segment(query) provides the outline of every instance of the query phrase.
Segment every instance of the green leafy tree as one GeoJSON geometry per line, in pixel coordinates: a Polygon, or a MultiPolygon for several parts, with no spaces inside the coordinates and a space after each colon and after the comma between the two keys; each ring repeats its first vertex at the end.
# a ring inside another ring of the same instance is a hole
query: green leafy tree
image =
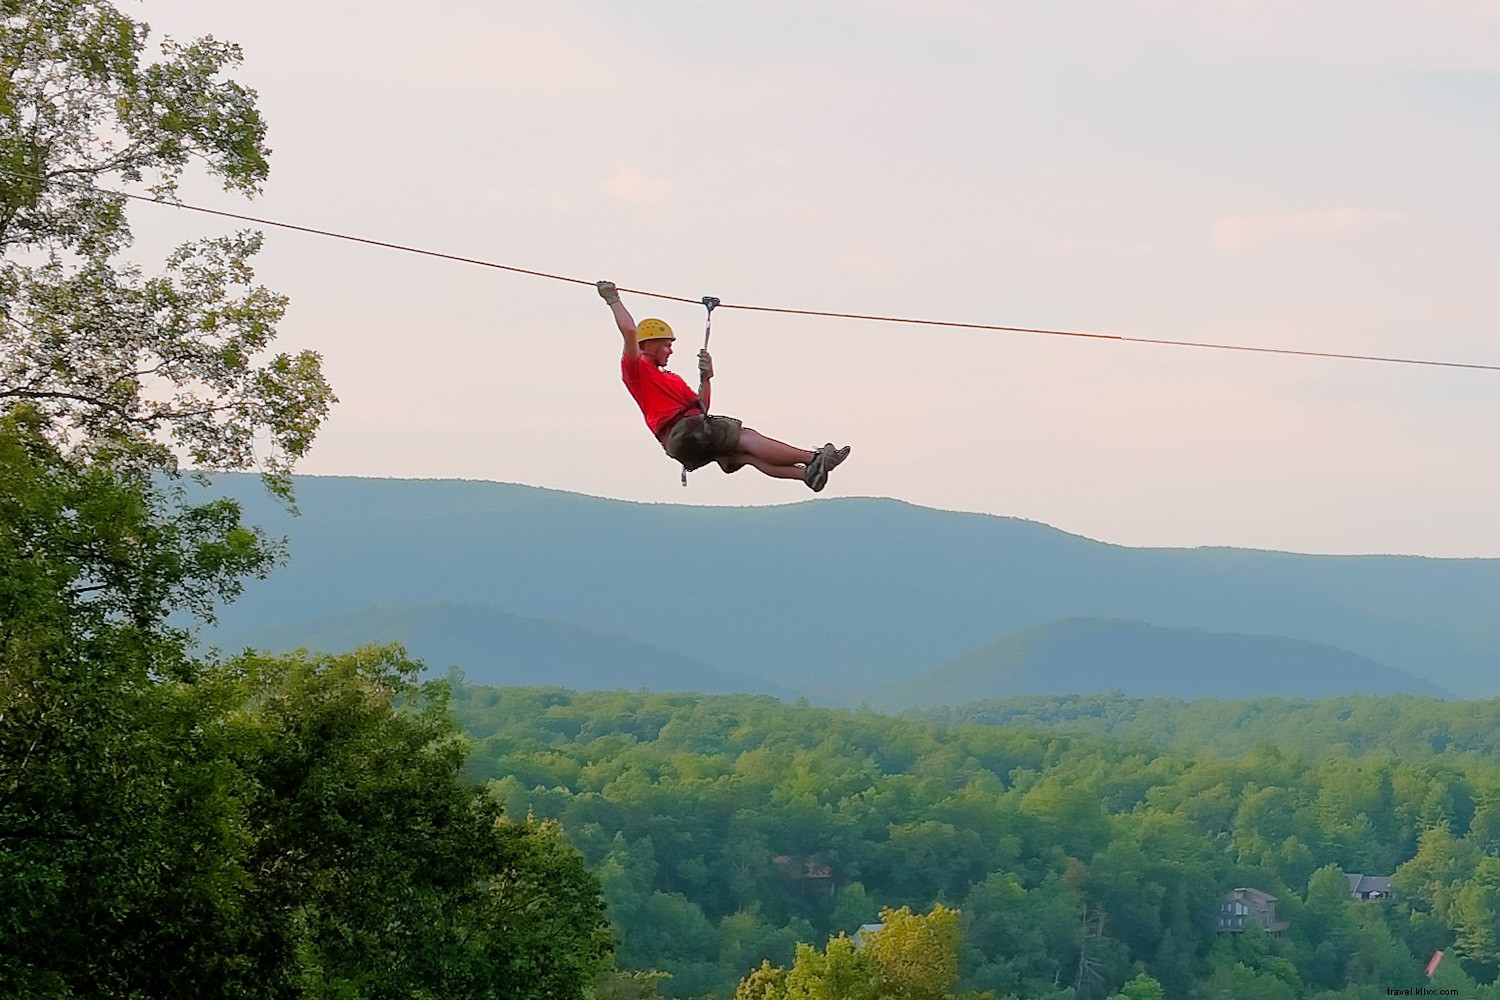
{"type": "Polygon", "coordinates": [[[1361,904],[1353,906],[1357,931],[1346,960],[1345,978],[1350,985],[1362,984],[1379,987],[1410,988],[1417,985],[1422,968],[1412,952],[1397,939],[1388,922],[1386,904],[1361,904]]]}
{"type": "Polygon", "coordinates": [[[813,934],[813,928],[804,921],[777,927],[765,920],[755,911],[740,911],[721,919],[718,926],[719,950],[718,961],[721,967],[733,970],[737,978],[743,969],[765,959],[781,962],[788,961],[795,953],[797,943],[813,934]]]}
{"type": "Polygon", "coordinates": [[[159,62],[144,61],[148,28],[101,0],[3,0],[0,4],[0,63],[6,70],[0,86],[0,406],[28,402],[42,416],[54,441],[147,468],[170,468],[183,456],[206,468],[262,468],[283,492],[292,466],[308,449],[333,399],[314,353],[266,355],[286,300],[255,284],[249,261],[261,246],[258,235],[247,233],[184,245],[168,256],[165,273],[152,278],[119,258],[132,242],[123,196],[107,189],[115,181],[150,181],[160,197],[171,198],[184,168],[194,162],[235,190],[253,195],[267,176],[265,129],[252,91],[224,77],[241,59],[238,47],[207,38],[186,44],[165,42],[159,62]]]}
{"type": "Polygon", "coordinates": [[[1416,855],[1396,869],[1395,883],[1409,902],[1443,920],[1447,920],[1457,886],[1471,877],[1479,864],[1481,853],[1473,844],[1454,836],[1448,824],[1440,823],[1421,833],[1416,855]]]}
{"type": "Polygon", "coordinates": [[[495,801],[460,777],[465,745],[448,713],[442,685],[416,685],[416,668],[395,648],[372,647],[338,657],[242,657],[213,672],[212,679],[236,691],[239,764],[257,790],[247,808],[248,826],[257,834],[250,853],[249,911],[258,918],[253,953],[266,957],[258,979],[290,996],[406,997],[415,995],[534,998],[581,997],[609,954],[611,941],[598,882],[554,823],[508,822],[495,801]]]}
{"type": "Polygon", "coordinates": [[[768,960],[763,960],[762,965],[741,980],[734,994],[734,1000],[787,1000],[786,972],[783,968],[772,966],[768,960]]]}
{"type": "Polygon", "coordinates": [[[787,971],[763,961],[762,966],[740,981],[734,1000],[954,1000],[958,976],[958,958],[962,945],[959,912],[938,905],[928,915],[915,914],[908,908],[882,910],[882,927],[863,935],[859,944],[843,933],[831,939],[822,951],[807,943],[799,944],[792,967],[787,971]]]}
{"type": "Polygon", "coordinates": [[[1485,799],[1477,808],[1465,837],[1487,855],[1493,857],[1500,856],[1500,802],[1491,797],[1485,799]]]}
{"type": "Polygon", "coordinates": [[[1078,924],[1085,905],[1080,894],[1055,874],[1029,890],[1015,873],[993,873],[973,889],[964,904],[965,936],[970,946],[989,959],[976,978],[983,986],[1005,992],[1020,992],[1029,984],[1058,982],[1075,968],[1080,954],[1078,924]]]}
{"type": "Polygon", "coordinates": [[[79,582],[90,561],[68,558],[69,532],[80,514],[107,511],[85,552],[107,551],[112,531],[143,546],[141,566],[169,565],[185,552],[176,585],[211,589],[225,553],[154,522],[138,488],[66,456],[9,417],[0,426],[0,479],[0,833],[0,995],[57,997],[320,996],[460,996],[577,997],[611,946],[597,883],[553,825],[503,823],[498,805],[459,776],[464,747],[436,688],[414,685],[415,666],[387,649],[322,660],[248,658],[206,669],[186,661],[180,637],[151,619],[155,570],[125,576],[107,592],[79,582]],[[145,611],[140,619],[89,607],[95,593],[145,611]]]}
{"type": "Polygon", "coordinates": [[[1271,973],[1258,971],[1242,963],[1226,967],[1216,967],[1209,978],[1202,986],[1198,994],[1201,1000],[1300,1000],[1302,993],[1296,986],[1271,973]]]}
{"type": "Polygon", "coordinates": [[[795,962],[786,977],[786,1000],[881,1000],[883,971],[872,953],[857,949],[852,939],[844,934],[830,940],[822,953],[808,944],[798,945],[795,962]]]}
{"type": "Polygon", "coordinates": [[[1140,973],[1124,985],[1119,992],[1113,995],[1109,1000],[1166,1000],[1166,994],[1161,984],[1150,976],[1144,973],[1140,973]]]}
{"type": "Polygon", "coordinates": [[[1315,872],[1309,882],[1306,903],[1297,921],[1298,937],[1304,944],[1301,967],[1310,983],[1324,989],[1336,989],[1345,984],[1345,965],[1353,953],[1352,949],[1356,938],[1356,927],[1351,908],[1347,877],[1336,865],[1327,865],[1315,872]]]}
{"type": "Polygon", "coordinates": [[[233,738],[224,718],[233,701],[224,691],[185,682],[198,674],[177,633],[162,624],[168,611],[210,603],[237,590],[237,574],[260,566],[265,554],[229,506],[209,505],[171,515],[147,477],[63,454],[48,438],[39,414],[25,410],[0,418],[0,995],[115,996],[153,984],[154,996],[190,995],[196,988],[231,997],[244,972],[237,964],[249,835],[244,828],[241,802],[250,784],[227,760],[233,738]]]}
{"type": "Polygon", "coordinates": [[[597,882],[554,824],[506,821],[497,803],[461,778],[464,745],[437,687],[418,687],[413,665],[394,649],[318,659],[246,657],[224,665],[195,661],[173,614],[201,621],[274,562],[276,547],[242,523],[234,503],[191,499],[175,477],[181,461],[202,468],[260,469],[274,492],[289,498],[289,477],[334,402],[315,353],[277,354],[270,349],[286,301],[254,283],[257,234],[243,233],[179,247],[156,277],[123,260],[132,240],[117,182],[145,182],[167,200],[189,162],[242,193],[254,193],[266,176],[264,129],[252,92],[226,78],[240,51],[213,39],[163,44],[159,61],[146,61],[147,28],[101,0],[0,0],[0,546],[0,995],[62,997],[436,997],[581,998],[611,949],[597,882]]]}
{"type": "Polygon", "coordinates": [[[851,932],[866,923],[874,922],[878,908],[861,882],[853,882],[839,890],[830,919],[830,927],[836,931],[851,932]]]}
{"type": "Polygon", "coordinates": [[[123,197],[104,188],[115,181],[149,181],[167,198],[187,164],[196,163],[234,189],[252,193],[266,176],[264,129],[251,92],[223,77],[240,57],[237,48],[208,39],[164,46],[160,61],[145,61],[147,29],[107,3],[84,0],[0,0],[0,421],[0,910],[0,993],[173,996],[199,990],[230,996],[248,981],[241,936],[249,833],[240,822],[243,779],[226,760],[223,691],[192,685],[198,668],[167,616],[178,611],[208,620],[216,604],[237,596],[243,578],[265,573],[276,554],[263,536],[242,526],[232,502],[192,503],[159,476],[184,458],[204,467],[259,468],[284,496],[289,470],[309,446],[333,399],[314,353],[266,356],[285,301],[255,284],[249,264],[259,239],[248,233],[180,247],[154,279],[121,258],[131,241],[123,197]]]}
{"type": "Polygon", "coordinates": [[[1449,919],[1455,931],[1455,950],[1464,961],[1466,967],[1480,982],[1493,980],[1500,961],[1500,859],[1486,858],[1480,862],[1474,877],[1456,889],[1449,911],[1449,919]]]}
{"type": "Polygon", "coordinates": [[[959,911],[936,904],[927,915],[914,913],[906,906],[898,910],[886,909],[881,912],[881,928],[872,934],[863,949],[881,971],[881,992],[883,1000],[949,1000],[958,982],[958,961],[962,940],[959,911]]]}

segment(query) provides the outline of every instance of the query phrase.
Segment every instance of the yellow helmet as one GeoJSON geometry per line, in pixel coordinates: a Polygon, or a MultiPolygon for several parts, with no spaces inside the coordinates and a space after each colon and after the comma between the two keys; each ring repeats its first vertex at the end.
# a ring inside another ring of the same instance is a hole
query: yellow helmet
{"type": "Polygon", "coordinates": [[[670,326],[663,320],[656,318],[646,318],[638,322],[636,337],[638,343],[658,339],[664,339],[675,340],[675,336],[670,326]]]}

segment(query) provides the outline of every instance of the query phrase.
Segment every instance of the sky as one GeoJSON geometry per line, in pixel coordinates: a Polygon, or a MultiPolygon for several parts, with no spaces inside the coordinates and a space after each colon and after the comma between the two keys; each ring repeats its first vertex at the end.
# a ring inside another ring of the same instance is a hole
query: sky
{"type": "MultiPolygon", "coordinates": [[[[251,202],[194,178],[181,193],[194,204],[692,299],[1294,349],[1500,364],[1495,305],[1500,256],[1500,8],[1488,1],[1060,0],[657,0],[653,3],[334,0],[122,0],[121,8],[177,40],[209,34],[244,46],[238,80],[258,91],[273,153],[266,191],[251,202]]],[[[926,506],[1025,518],[1119,545],[1500,557],[1500,372],[1312,359],[721,310],[713,315],[714,409],[795,445],[850,444],[854,452],[821,496],[883,496],[926,506]]],[[[638,501],[740,506],[808,500],[805,486],[707,468],[684,490],[618,378],[619,334],[593,288],[269,229],[257,276],[292,301],[277,344],[320,351],[339,400],[302,473],[496,480],[638,501]]],[[[136,204],[131,213],[143,259],[231,224],[178,210],[136,204]]],[[[692,380],[704,309],[626,295],[635,317],[664,317],[679,333],[675,370],[692,380]]]]}

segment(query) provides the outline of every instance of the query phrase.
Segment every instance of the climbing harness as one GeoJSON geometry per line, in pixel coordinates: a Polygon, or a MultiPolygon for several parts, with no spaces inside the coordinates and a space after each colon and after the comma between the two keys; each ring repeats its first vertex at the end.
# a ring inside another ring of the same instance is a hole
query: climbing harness
{"type": "MultiPolygon", "coordinates": [[[[701,300],[706,309],[706,317],[705,334],[703,350],[707,352],[711,335],[712,314],[714,309],[720,304],[720,299],[712,296],[703,296],[701,300]]],[[[684,488],[688,485],[687,481],[688,469],[684,464],[681,471],[681,484],[684,488]]],[[[700,402],[699,407],[706,421],[708,415],[707,410],[700,402]]]]}

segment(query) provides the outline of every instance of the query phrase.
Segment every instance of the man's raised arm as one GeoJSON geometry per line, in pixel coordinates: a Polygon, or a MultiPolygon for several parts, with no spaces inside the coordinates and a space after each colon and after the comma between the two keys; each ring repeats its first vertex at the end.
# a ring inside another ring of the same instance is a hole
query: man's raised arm
{"type": "Polygon", "coordinates": [[[596,287],[599,294],[609,306],[624,340],[622,357],[633,360],[639,356],[639,347],[636,337],[636,325],[633,318],[620,299],[619,293],[614,283],[609,281],[597,281],[596,287]]]}

